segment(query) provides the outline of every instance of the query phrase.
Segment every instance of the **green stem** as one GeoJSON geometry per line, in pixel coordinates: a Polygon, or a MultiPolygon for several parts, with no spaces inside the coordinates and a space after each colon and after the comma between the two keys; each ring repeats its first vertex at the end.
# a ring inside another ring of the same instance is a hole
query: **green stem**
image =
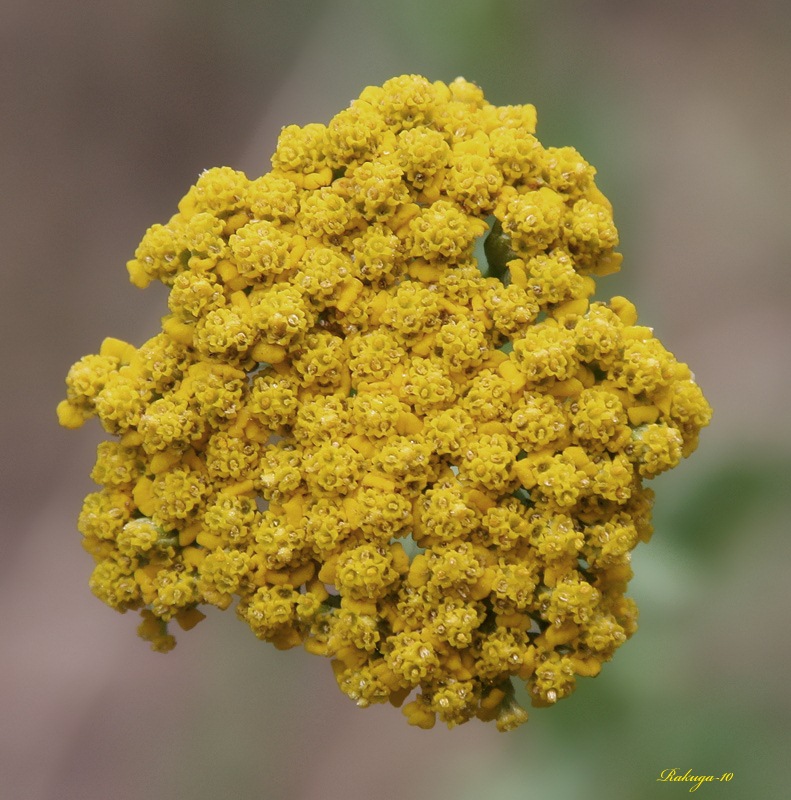
{"type": "Polygon", "coordinates": [[[507,263],[517,257],[512,249],[510,237],[504,233],[501,222],[495,219],[490,232],[484,241],[484,251],[488,265],[487,276],[496,278],[506,283],[507,275],[507,263]]]}

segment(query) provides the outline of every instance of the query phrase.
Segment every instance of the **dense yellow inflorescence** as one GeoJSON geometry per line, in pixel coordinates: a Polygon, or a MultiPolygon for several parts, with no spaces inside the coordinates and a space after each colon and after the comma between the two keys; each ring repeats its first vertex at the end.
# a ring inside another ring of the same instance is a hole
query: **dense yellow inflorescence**
{"type": "Polygon", "coordinates": [[[72,429],[95,415],[114,440],[100,444],[92,478],[102,487],[87,497],[78,524],[96,564],[90,588],[115,610],[141,610],[140,635],[161,652],[174,647],[169,621],[189,630],[203,617],[200,606],[230,607],[264,640],[331,658],[338,685],[361,706],[387,701],[402,707],[410,723],[427,728],[438,718],[451,727],[477,716],[510,730],[528,717],[515,700],[512,678],[525,682],[532,705],[547,706],[572,693],[577,676],[593,676],[636,628],[636,608],[626,593],[632,548],[651,536],[652,491],[641,485],[692,452],[711,412],[691,373],[642,325],[628,299],[591,302],[596,280],[621,266],[610,204],[595,186],[595,170],[572,148],[543,147],[536,138],[533,106],[490,106],[477,86],[460,79],[448,85],[406,75],[365,91],[328,124],[284,127],[268,174],[253,180],[228,167],[204,171],[167,224],[150,227],[127,268],[139,288],[157,279],[171,289],[161,331],[139,348],[113,338],[71,367],[58,419],[72,429]]]}

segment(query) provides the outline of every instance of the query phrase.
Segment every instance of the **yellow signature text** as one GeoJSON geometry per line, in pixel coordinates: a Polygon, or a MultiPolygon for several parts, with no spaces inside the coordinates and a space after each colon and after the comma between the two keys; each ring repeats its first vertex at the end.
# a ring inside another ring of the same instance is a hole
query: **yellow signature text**
{"type": "Polygon", "coordinates": [[[659,782],[688,782],[693,784],[689,789],[690,792],[695,792],[703,783],[714,782],[729,782],[733,777],[733,773],[727,772],[719,776],[711,775],[696,775],[690,768],[684,773],[678,768],[664,769],[656,780],[659,782]]]}

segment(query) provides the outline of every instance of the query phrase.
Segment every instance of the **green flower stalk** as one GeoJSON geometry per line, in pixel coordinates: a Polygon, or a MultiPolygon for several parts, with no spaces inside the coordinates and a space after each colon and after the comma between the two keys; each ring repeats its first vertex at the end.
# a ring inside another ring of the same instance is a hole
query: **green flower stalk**
{"type": "Polygon", "coordinates": [[[171,288],[161,330],[139,348],[113,338],[70,368],[58,416],[71,429],[95,415],[113,439],[101,444],[92,476],[101,488],[87,497],[79,520],[84,545],[96,561],[90,588],[114,609],[141,611],[140,635],[159,651],[172,649],[171,621],[188,630],[203,618],[202,606],[230,607],[261,638],[282,649],[298,645],[330,659],[341,690],[361,706],[389,701],[421,728],[484,719],[507,731],[528,719],[515,698],[513,679],[525,682],[533,706],[548,706],[572,693],[578,676],[594,676],[636,628],[636,606],[626,596],[632,548],[650,537],[653,493],[642,484],[692,453],[711,412],[691,372],[662,346],[625,297],[591,303],[597,279],[620,269],[611,205],[594,184],[595,170],[572,148],[543,147],[536,137],[533,106],[492,106],[477,86],[460,79],[447,85],[409,74],[368,89],[326,125],[287,126],[281,133],[269,173],[254,179],[227,167],[204,171],[168,222],[149,228],[127,269],[139,288],[157,279],[171,288]],[[476,264],[475,244],[485,236],[486,264],[476,264]]]}

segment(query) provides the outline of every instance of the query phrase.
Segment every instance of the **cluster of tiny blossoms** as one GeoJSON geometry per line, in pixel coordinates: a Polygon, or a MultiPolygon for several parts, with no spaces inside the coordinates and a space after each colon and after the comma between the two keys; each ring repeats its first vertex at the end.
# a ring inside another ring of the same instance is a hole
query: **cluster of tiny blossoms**
{"type": "Polygon", "coordinates": [[[70,368],[59,422],[74,429],[94,415],[115,439],[100,444],[92,477],[101,488],[87,497],[78,524],[95,563],[90,588],[108,606],[141,611],[140,635],[161,652],[175,645],[169,622],[188,630],[204,617],[200,606],[230,607],[261,638],[282,649],[297,646],[330,658],[340,689],[361,706],[389,701],[421,728],[481,718],[507,731],[528,717],[515,698],[512,678],[523,681],[533,706],[547,706],[572,693],[577,676],[594,676],[636,628],[636,607],[625,595],[633,547],[651,536],[652,492],[641,484],[691,454],[711,412],[687,365],[678,362],[638,319],[628,299],[591,302],[596,280],[621,266],[610,204],[593,183],[595,171],[572,147],[543,147],[536,138],[533,106],[490,106],[477,86],[460,79],[448,85],[406,75],[365,91],[326,125],[287,126],[280,135],[270,172],[253,180],[227,166],[203,172],[168,223],[149,228],[127,269],[136,287],[158,280],[171,289],[161,331],[138,348],[113,338],[70,368]]]}

